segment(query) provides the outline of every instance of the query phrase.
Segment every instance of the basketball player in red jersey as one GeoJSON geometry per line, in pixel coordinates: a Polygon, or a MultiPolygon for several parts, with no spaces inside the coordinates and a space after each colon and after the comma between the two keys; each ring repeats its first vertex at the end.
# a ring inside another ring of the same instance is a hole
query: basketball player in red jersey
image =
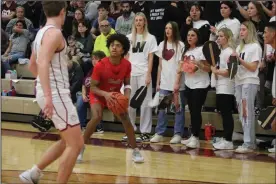
{"type": "MultiPolygon", "coordinates": [[[[92,119],[90,120],[84,133],[84,141],[87,145],[91,136],[95,130],[97,125],[102,119],[103,109],[107,106],[107,102],[113,103],[115,99],[112,95],[112,92],[119,92],[124,83],[124,95],[129,99],[131,91],[130,82],[131,65],[129,61],[123,58],[128,53],[130,46],[129,40],[125,35],[119,34],[115,34],[108,37],[107,42],[107,46],[110,52],[110,57],[103,58],[102,60],[95,65],[92,76],[91,85],[90,100],[92,116],[92,119]]],[[[143,162],[144,160],[139,150],[136,146],[136,143],[134,129],[130,121],[128,113],[125,113],[118,116],[122,123],[129,139],[130,144],[133,149],[132,160],[137,163],[143,162]]],[[[78,161],[81,161],[83,156],[84,148],[79,155],[78,161]]]]}
{"type": "Polygon", "coordinates": [[[56,182],[59,183],[67,183],[71,174],[77,158],[84,144],[77,112],[70,97],[68,70],[68,59],[66,55],[66,50],[67,44],[62,34],[61,29],[65,19],[66,13],[66,1],[43,1],[42,3],[43,9],[47,19],[46,25],[38,31],[33,46],[33,50],[29,67],[30,71],[37,77],[36,94],[36,99],[38,104],[46,116],[52,120],[55,126],[60,132],[61,139],[54,144],[45,152],[40,161],[29,170],[22,173],[19,177],[22,182],[27,183],[36,184],[38,183],[44,169],[54,161],[59,158],[59,165],[56,182]]]}

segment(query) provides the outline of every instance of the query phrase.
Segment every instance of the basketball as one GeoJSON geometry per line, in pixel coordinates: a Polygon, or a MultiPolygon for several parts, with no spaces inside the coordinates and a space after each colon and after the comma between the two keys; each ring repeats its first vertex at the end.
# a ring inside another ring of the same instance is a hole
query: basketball
{"type": "Polygon", "coordinates": [[[115,92],[111,94],[115,97],[116,101],[116,102],[112,104],[108,103],[107,105],[109,110],[110,110],[115,114],[121,114],[127,112],[128,106],[129,106],[127,97],[122,94],[122,93],[115,92]]]}

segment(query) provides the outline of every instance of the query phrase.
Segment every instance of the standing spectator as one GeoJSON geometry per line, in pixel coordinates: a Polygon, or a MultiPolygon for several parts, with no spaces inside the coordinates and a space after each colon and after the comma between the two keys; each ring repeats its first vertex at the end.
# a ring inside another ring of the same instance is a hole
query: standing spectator
{"type": "Polygon", "coordinates": [[[100,22],[104,20],[107,20],[108,21],[110,26],[112,27],[110,28],[115,28],[115,22],[113,18],[112,20],[112,18],[108,16],[109,12],[108,6],[105,4],[100,4],[97,9],[98,9],[98,17],[93,23],[91,31],[93,38],[96,39],[96,37],[100,34],[99,23],[100,22]]]}
{"type": "Polygon", "coordinates": [[[101,34],[96,38],[94,47],[94,51],[102,51],[104,52],[106,56],[108,56],[110,55],[109,48],[106,47],[106,42],[108,37],[111,35],[116,33],[114,29],[110,27],[110,22],[106,20],[104,20],[100,22],[100,30],[101,34]]]}
{"type": "Polygon", "coordinates": [[[6,30],[6,26],[10,20],[14,18],[16,9],[16,3],[12,0],[6,0],[1,6],[1,23],[2,29],[6,30]]]}
{"type": "Polygon", "coordinates": [[[235,18],[233,14],[235,10],[234,5],[235,4],[229,1],[222,1],[220,4],[220,13],[223,19],[214,26],[211,26],[210,31],[211,29],[210,40],[214,41],[217,39],[218,35],[218,30],[220,30],[222,28],[229,28],[232,32],[234,36],[233,38],[236,44],[237,39],[238,39],[240,27],[240,23],[238,19],[235,18]]]}
{"type": "Polygon", "coordinates": [[[88,1],[85,7],[85,18],[89,20],[90,22],[94,22],[94,21],[97,17],[97,9],[100,3],[101,5],[101,2],[99,1],[88,1]]]}
{"type": "Polygon", "coordinates": [[[236,152],[240,153],[244,153],[253,152],[256,148],[255,125],[256,125],[255,120],[254,103],[260,83],[260,80],[258,76],[259,71],[259,67],[262,57],[262,50],[258,41],[258,38],[255,26],[251,21],[247,21],[242,23],[240,31],[240,45],[237,47],[235,55],[239,61],[240,65],[238,67],[237,73],[235,77],[235,93],[239,114],[239,119],[242,124],[244,133],[244,143],[235,150],[236,152]]]}
{"type": "Polygon", "coordinates": [[[131,31],[135,15],[132,11],[131,3],[129,1],[125,1],[121,3],[122,9],[122,15],[119,17],[118,18],[116,22],[115,29],[116,32],[122,34],[127,35],[131,33],[131,31]]]}
{"type": "MultiPolygon", "coordinates": [[[[171,144],[175,144],[180,143],[183,135],[185,120],[185,112],[184,87],[185,89],[184,82],[184,74],[180,77],[176,77],[177,75],[177,71],[184,47],[184,43],[180,41],[180,36],[178,26],[176,22],[168,22],[165,28],[165,33],[164,40],[159,45],[156,54],[159,58],[159,64],[157,80],[157,91],[159,91],[161,95],[166,95],[171,94],[174,90],[174,84],[176,80],[181,80],[176,83],[180,83],[181,86],[179,90],[180,100],[180,109],[176,110],[175,114],[174,135],[170,141],[171,144]],[[169,52],[174,54],[170,56],[169,52]]],[[[168,121],[167,115],[164,110],[160,110],[158,116],[158,120],[154,135],[150,142],[159,142],[164,140],[163,137],[165,133],[167,127],[168,121]]]]}
{"type": "Polygon", "coordinates": [[[2,56],[2,58],[1,58],[4,63],[5,67],[5,71],[11,69],[11,65],[17,63],[19,58],[23,58],[25,57],[25,53],[27,49],[27,46],[30,41],[28,31],[26,30],[26,26],[25,22],[21,20],[17,20],[15,27],[14,26],[15,33],[13,33],[10,37],[10,39],[9,46],[5,52],[2,56]]]}
{"type": "Polygon", "coordinates": [[[197,44],[203,44],[207,41],[209,40],[210,32],[210,25],[208,21],[207,20],[203,20],[203,10],[201,6],[197,3],[193,3],[189,11],[190,16],[188,16],[184,23],[182,25],[180,33],[182,40],[185,42],[187,38],[187,34],[189,29],[193,28],[197,29],[199,31],[199,35],[200,37],[198,41],[202,42],[197,44]]]}
{"type": "Polygon", "coordinates": [[[42,11],[42,7],[41,2],[37,1],[27,1],[23,6],[25,10],[28,10],[26,11],[25,12],[25,17],[29,19],[32,22],[35,29],[39,28],[39,23],[40,15],[42,11]]]}
{"type": "MultiPolygon", "coordinates": [[[[132,33],[127,36],[131,43],[131,47],[129,53],[129,57],[128,59],[131,63],[132,68],[131,73],[131,82],[130,80],[131,88],[131,93],[130,98],[132,98],[138,89],[143,86],[147,86],[147,93],[145,98],[141,106],[140,111],[140,129],[141,135],[137,139],[138,142],[144,141],[146,142],[150,140],[149,134],[151,133],[152,125],[152,108],[148,105],[148,101],[151,101],[152,97],[152,78],[151,76],[153,64],[153,57],[158,48],[156,39],[153,35],[149,33],[147,28],[148,24],[146,17],[142,12],[136,14],[133,25],[132,33]]],[[[137,128],[135,124],[136,120],[136,109],[129,107],[129,112],[130,120],[136,132],[137,128]]],[[[122,138],[125,140],[128,138],[126,136],[122,138]]]]}
{"type": "MultiPolygon", "coordinates": [[[[210,71],[210,64],[206,60],[203,54],[202,47],[202,42],[200,41],[199,30],[195,29],[196,28],[192,28],[188,31],[187,38],[185,44],[185,49],[183,53],[183,58],[190,57],[195,66],[193,73],[185,73],[185,94],[187,101],[190,113],[191,119],[191,125],[192,127],[191,132],[192,134],[190,138],[186,140],[183,140],[180,142],[190,148],[200,148],[199,136],[202,123],[202,115],[201,113],[202,107],[206,99],[210,83],[209,73],[210,71]]],[[[178,84],[176,89],[177,91],[179,84],[178,84]]]]}

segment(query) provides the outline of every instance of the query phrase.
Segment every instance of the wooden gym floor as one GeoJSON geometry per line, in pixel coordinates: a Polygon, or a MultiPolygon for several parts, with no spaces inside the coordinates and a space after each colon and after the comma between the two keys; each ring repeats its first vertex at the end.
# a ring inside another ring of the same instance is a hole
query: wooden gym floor
{"type": "MultiPolygon", "coordinates": [[[[132,152],[125,143],[120,141],[124,134],[120,133],[104,132],[104,134],[94,134],[91,140],[91,144],[86,147],[83,162],[75,165],[74,172],[70,179],[70,183],[157,183],[161,183],[165,184],[174,183],[195,183],[199,184],[212,183],[275,183],[275,154],[270,155],[265,151],[260,151],[249,154],[236,154],[231,151],[214,151],[210,143],[201,140],[201,149],[188,149],[181,144],[175,145],[168,144],[169,138],[163,144],[148,144],[150,143],[139,144],[146,162],[142,164],[134,164],[131,159],[132,152]]],[[[2,122],[2,183],[20,183],[18,176],[21,172],[29,168],[38,161],[43,153],[54,141],[60,139],[56,131],[50,131],[50,133],[40,133],[30,125],[22,123],[2,122]]],[[[59,162],[55,162],[45,170],[44,175],[40,183],[55,183],[56,173],[59,162]]]]}

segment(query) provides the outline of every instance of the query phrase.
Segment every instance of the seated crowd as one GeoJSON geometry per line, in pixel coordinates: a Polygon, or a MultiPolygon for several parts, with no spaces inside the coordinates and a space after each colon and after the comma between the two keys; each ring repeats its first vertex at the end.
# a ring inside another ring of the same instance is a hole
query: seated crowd
{"type": "MultiPolygon", "coordinates": [[[[174,135],[170,141],[171,144],[181,143],[191,148],[200,148],[199,136],[202,122],[201,112],[209,90],[216,90],[217,110],[222,114],[224,133],[222,139],[213,145],[217,149],[234,149],[232,139],[234,128],[233,112],[238,110],[244,133],[244,143],[235,150],[241,154],[256,150],[255,121],[261,110],[272,104],[272,98],[267,105],[265,97],[271,94],[275,77],[275,51],[271,46],[264,44],[264,31],[267,24],[276,21],[276,1],[195,1],[162,1],[158,2],[144,1],[87,1],[77,0],[68,2],[66,19],[62,32],[68,44],[67,54],[69,59],[68,63],[71,97],[76,106],[82,128],[86,127],[87,120],[86,118],[89,101],[90,84],[93,67],[103,58],[110,55],[109,50],[106,45],[106,40],[110,35],[118,33],[126,35],[130,40],[131,48],[127,58],[132,64],[131,79],[132,96],[142,86],[147,85],[147,95],[140,109],[140,123],[139,130],[141,134],[136,141],[162,142],[167,126],[167,113],[161,109],[158,114],[158,121],[154,134],[151,138],[152,126],[152,108],[148,105],[153,93],[157,92],[161,95],[167,95],[174,92],[179,92],[180,108],[174,110],[175,118],[174,135]],[[211,66],[204,56],[202,48],[205,42],[210,40],[217,42],[221,49],[220,60],[216,66],[211,66]],[[234,79],[230,81],[227,62],[231,55],[237,56],[241,65],[234,79]],[[187,104],[191,115],[191,138],[183,140],[185,117],[185,104],[187,104]],[[189,73],[180,71],[181,61],[188,58],[194,62],[196,69],[189,73]]],[[[19,59],[26,58],[30,56],[33,41],[38,30],[44,26],[45,18],[40,1],[17,1],[7,0],[2,2],[1,13],[2,28],[1,33],[1,67],[2,79],[8,70],[13,70],[19,59]]],[[[136,118],[136,109],[129,107],[130,120],[136,132],[138,131],[135,124],[136,118]]],[[[103,127],[101,123],[97,128],[97,132],[103,132],[103,127]]],[[[125,135],[123,139],[128,139],[125,135]]]]}

